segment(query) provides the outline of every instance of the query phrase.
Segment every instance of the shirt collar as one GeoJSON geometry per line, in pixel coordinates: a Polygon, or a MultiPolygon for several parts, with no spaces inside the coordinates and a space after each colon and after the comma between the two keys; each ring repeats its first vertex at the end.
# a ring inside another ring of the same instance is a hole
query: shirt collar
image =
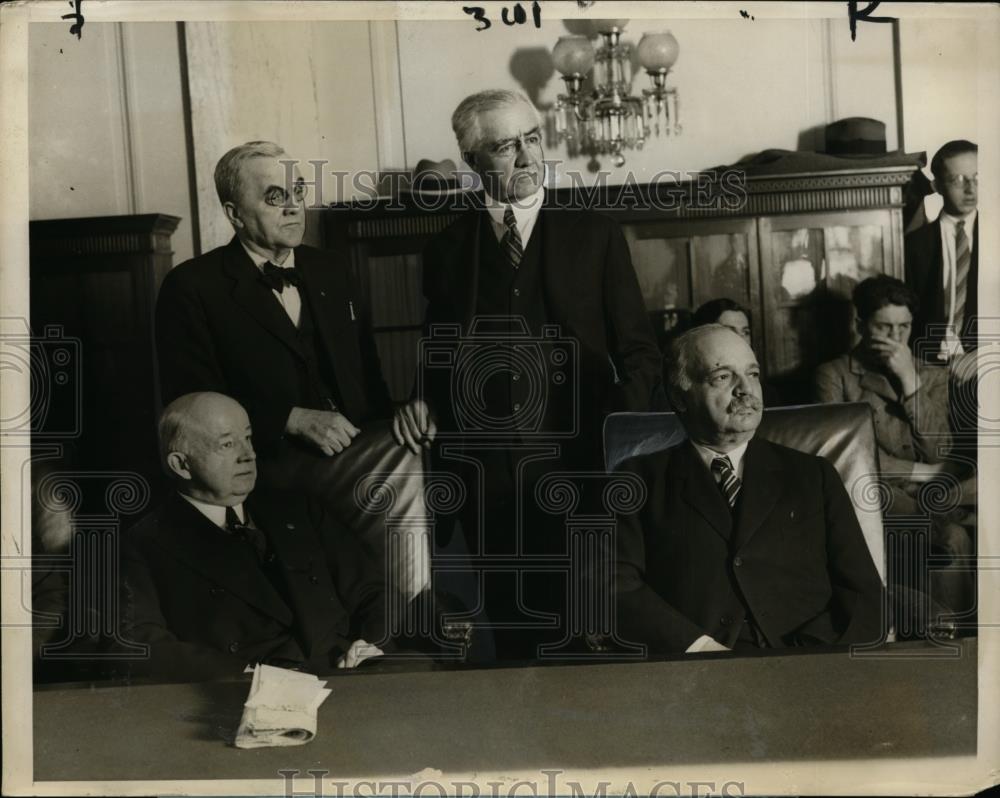
{"type": "MultiPolygon", "coordinates": [[[[208,520],[221,529],[225,529],[226,525],[225,519],[227,507],[225,506],[209,504],[183,493],[179,494],[208,519],[208,520]]],[[[242,503],[232,506],[241,523],[245,522],[246,518],[242,503]]]]}
{"type": "Polygon", "coordinates": [[[947,224],[954,227],[958,221],[964,220],[965,224],[964,226],[966,231],[971,231],[975,223],[977,213],[977,209],[975,209],[965,216],[954,216],[947,213],[942,210],[940,217],[942,223],[947,224]]]}
{"type": "Polygon", "coordinates": [[[522,231],[535,220],[540,210],[545,194],[545,188],[543,184],[531,195],[512,203],[505,203],[495,199],[486,191],[485,198],[485,206],[492,220],[499,226],[504,226],[503,217],[507,207],[512,207],[518,228],[522,231]]]}
{"type": "MultiPolygon", "coordinates": [[[[262,270],[265,263],[269,262],[269,258],[249,249],[244,242],[240,240],[241,245],[258,270],[262,270]]],[[[295,262],[295,253],[293,248],[289,252],[284,262],[280,264],[275,264],[282,268],[294,268],[295,262]]]]}
{"type": "Polygon", "coordinates": [[[742,461],[749,443],[749,439],[728,452],[718,452],[702,444],[692,440],[691,442],[699,456],[706,466],[711,470],[711,463],[714,458],[718,456],[727,456],[731,462],[734,472],[739,474],[742,461]]]}

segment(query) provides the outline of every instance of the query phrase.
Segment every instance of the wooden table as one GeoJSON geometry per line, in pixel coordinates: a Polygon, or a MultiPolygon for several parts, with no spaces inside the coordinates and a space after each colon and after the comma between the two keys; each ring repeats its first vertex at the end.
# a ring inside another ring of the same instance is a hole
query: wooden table
{"type": "Polygon", "coordinates": [[[278,778],[278,770],[324,768],[342,777],[413,773],[429,766],[450,773],[508,769],[631,767],[714,762],[975,755],[977,713],[976,640],[960,641],[959,656],[943,657],[942,650],[921,644],[896,644],[893,658],[851,658],[844,650],[741,657],[703,656],[652,662],[402,672],[396,665],[373,671],[338,672],[328,679],[333,692],[320,710],[317,739],[301,747],[241,750],[230,744],[249,685],[248,681],[39,689],[34,696],[35,780],[278,778]]]}

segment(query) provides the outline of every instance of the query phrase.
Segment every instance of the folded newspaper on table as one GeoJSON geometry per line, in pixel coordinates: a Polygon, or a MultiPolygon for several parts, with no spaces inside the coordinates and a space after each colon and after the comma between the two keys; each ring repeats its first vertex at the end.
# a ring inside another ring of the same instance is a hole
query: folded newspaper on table
{"type": "Polygon", "coordinates": [[[316,733],[318,708],[331,692],[316,676],[259,664],[253,668],[253,679],[235,741],[236,747],[247,748],[300,745],[312,740],[316,733]]]}

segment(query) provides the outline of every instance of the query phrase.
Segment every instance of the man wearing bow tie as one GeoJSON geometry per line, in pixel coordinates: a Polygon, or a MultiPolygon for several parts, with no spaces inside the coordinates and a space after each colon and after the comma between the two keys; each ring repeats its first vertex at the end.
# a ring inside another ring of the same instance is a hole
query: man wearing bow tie
{"type": "Polygon", "coordinates": [[[676,339],[668,363],[668,394],[688,434],[688,440],[670,449],[630,459],[621,468],[639,476],[648,488],[648,500],[638,512],[620,518],[617,533],[617,561],[611,590],[617,591],[618,636],[623,640],[645,644],[653,654],[810,645],[876,642],[881,639],[882,586],[841,478],[828,461],[754,437],[762,417],[760,370],[752,350],[741,337],[723,325],[713,324],[694,329],[676,339]]]}
{"type": "Polygon", "coordinates": [[[337,667],[353,667],[369,657],[384,653],[386,592],[380,563],[366,556],[351,532],[301,497],[282,496],[254,490],[257,472],[249,418],[238,402],[217,393],[197,393],[179,397],[164,410],[159,427],[162,458],[177,492],[125,534],[122,549],[122,631],[127,639],[150,646],[150,656],[135,666],[139,675],[182,681],[241,676],[245,666],[259,662],[322,673],[337,667]]]}
{"type": "Polygon", "coordinates": [[[347,257],[301,245],[305,229],[304,184],[295,169],[291,183],[284,162],[290,159],[278,145],[268,142],[250,142],[227,151],[216,166],[215,183],[220,202],[236,234],[229,243],[171,269],[160,288],[156,309],[156,341],[163,403],[192,392],[213,391],[235,397],[246,409],[254,429],[263,483],[275,488],[302,490],[326,500],[381,556],[386,550],[383,516],[369,513],[355,499],[355,483],[370,472],[393,473],[394,513],[415,523],[403,525],[411,535],[391,550],[399,554],[389,566],[394,580],[410,597],[427,584],[428,570],[424,549],[421,444],[397,431],[395,442],[388,426],[394,411],[383,375],[365,304],[356,293],[347,257]]]}

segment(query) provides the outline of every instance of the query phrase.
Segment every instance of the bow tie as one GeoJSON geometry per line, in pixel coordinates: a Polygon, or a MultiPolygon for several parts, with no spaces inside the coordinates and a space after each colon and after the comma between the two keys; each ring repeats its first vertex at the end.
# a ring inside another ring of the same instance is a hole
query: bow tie
{"type": "Polygon", "coordinates": [[[261,278],[271,289],[280,293],[283,291],[285,285],[299,286],[301,280],[300,275],[296,272],[294,268],[282,268],[269,261],[263,264],[261,278]]]}

